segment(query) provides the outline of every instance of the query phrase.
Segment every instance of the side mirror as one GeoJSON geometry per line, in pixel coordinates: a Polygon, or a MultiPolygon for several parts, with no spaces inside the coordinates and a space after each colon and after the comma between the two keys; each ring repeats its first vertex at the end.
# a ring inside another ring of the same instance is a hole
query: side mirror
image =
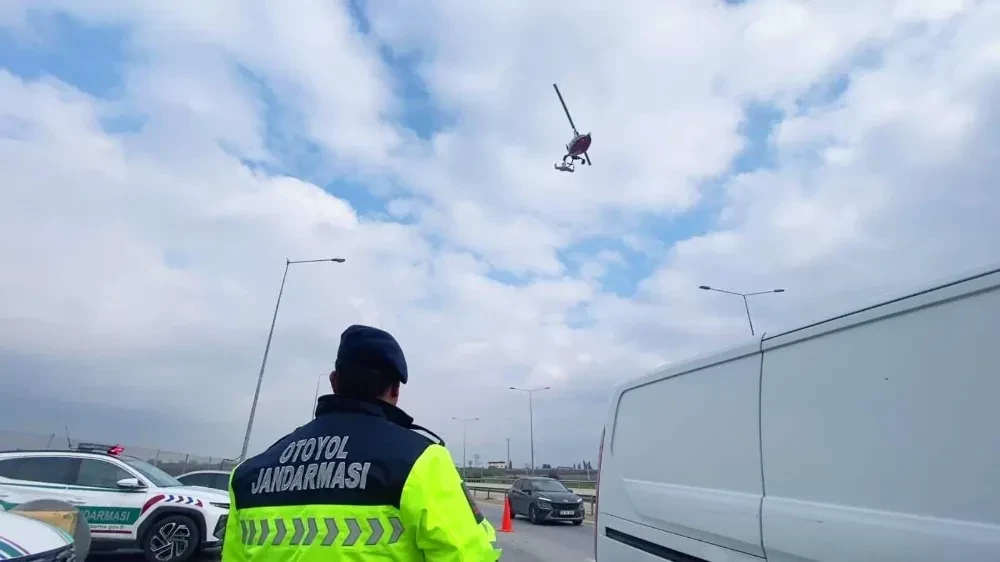
{"type": "Polygon", "coordinates": [[[524,488],[523,493],[527,495],[532,495],[532,491],[529,489],[525,489],[524,488]]]}
{"type": "Polygon", "coordinates": [[[120,488],[131,490],[137,490],[145,488],[145,487],[138,479],[134,477],[120,479],[116,484],[120,488]]]}

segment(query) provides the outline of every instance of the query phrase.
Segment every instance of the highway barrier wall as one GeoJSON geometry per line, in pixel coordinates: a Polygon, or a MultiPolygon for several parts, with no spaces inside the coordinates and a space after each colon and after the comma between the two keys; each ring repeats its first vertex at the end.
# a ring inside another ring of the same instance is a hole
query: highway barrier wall
{"type": "MultiPolygon", "coordinates": [[[[65,432],[37,433],[0,429],[0,451],[13,450],[63,450],[74,447],[83,442],[124,446],[124,453],[144,460],[175,476],[197,470],[229,470],[236,466],[235,455],[228,456],[208,456],[153,447],[132,445],[118,441],[114,436],[67,436],[65,432]]],[[[474,485],[479,492],[490,494],[496,494],[508,489],[516,478],[531,475],[523,469],[510,470],[504,475],[497,475],[498,469],[487,469],[469,468],[462,472],[468,473],[465,478],[471,489],[474,485]]],[[[596,472],[576,471],[556,470],[560,481],[587,501],[594,496],[596,472]]],[[[547,469],[536,469],[534,476],[547,476],[553,470],[547,469]]]]}
{"type": "MultiPolygon", "coordinates": [[[[465,480],[468,482],[473,482],[485,484],[501,484],[509,487],[517,477],[532,476],[529,474],[519,474],[515,476],[495,477],[477,477],[474,471],[470,471],[471,473],[465,480]]],[[[564,485],[569,488],[576,490],[592,490],[596,488],[596,480],[592,479],[577,479],[565,477],[560,475],[558,479],[564,485]]],[[[546,473],[536,472],[535,476],[543,477],[548,475],[546,473]]],[[[594,474],[595,479],[597,474],[594,474]]]]}

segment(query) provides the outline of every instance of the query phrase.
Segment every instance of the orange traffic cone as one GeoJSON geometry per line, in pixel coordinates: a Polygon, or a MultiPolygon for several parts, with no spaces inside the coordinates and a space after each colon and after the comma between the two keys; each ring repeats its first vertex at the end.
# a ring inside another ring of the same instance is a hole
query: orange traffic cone
{"type": "Polygon", "coordinates": [[[498,532],[506,533],[513,532],[511,517],[511,513],[509,497],[505,497],[504,506],[502,516],[501,527],[498,532]]]}

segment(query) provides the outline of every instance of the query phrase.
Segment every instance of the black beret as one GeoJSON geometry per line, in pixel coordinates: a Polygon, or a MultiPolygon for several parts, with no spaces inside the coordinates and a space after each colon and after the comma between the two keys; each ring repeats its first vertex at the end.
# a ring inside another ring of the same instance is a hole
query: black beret
{"type": "Polygon", "coordinates": [[[403,384],[407,383],[408,375],[406,361],[401,347],[392,335],[382,329],[361,325],[352,325],[342,333],[335,365],[336,372],[349,376],[373,371],[394,376],[403,384]]]}

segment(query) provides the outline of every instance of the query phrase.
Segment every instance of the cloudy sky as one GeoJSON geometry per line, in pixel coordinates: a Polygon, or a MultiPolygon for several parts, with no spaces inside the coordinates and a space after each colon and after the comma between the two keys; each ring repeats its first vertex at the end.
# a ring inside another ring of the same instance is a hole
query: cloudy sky
{"type": "Polygon", "coordinates": [[[740,299],[697,290],[702,283],[742,292],[782,287],[788,292],[753,299],[754,326],[771,332],[1000,261],[1000,38],[1000,3],[974,0],[637,0],[628,2],[337,0],[178,0],[170,3],[102,0],[4,0],[0,13],[0,429],[41,433],[70,431],[80,437],[232,457],[238,454],[285,259],[346,258],[347,263],[292,266],[279,315],[250,450],[258,451],[309,417],[318,375],[331,370],[340,331],[355,322],[393,331],[408,354],[411,376],[400,405],[444,438],[459,459],[463,432],[451,416],[482,418],[469,426],[468,450],[486,460],[505,458],[507,436],[515,464],[528,460],[528,401],[507,387],[552,386],[535,397],[537,463],[593,461],[612,386],[647,370],[750,337],[740,299]],[[551,169],[570,133],[551,86],[558,82],[580,128],[594,132],[593,166],[567,175],[551,169]]]}

